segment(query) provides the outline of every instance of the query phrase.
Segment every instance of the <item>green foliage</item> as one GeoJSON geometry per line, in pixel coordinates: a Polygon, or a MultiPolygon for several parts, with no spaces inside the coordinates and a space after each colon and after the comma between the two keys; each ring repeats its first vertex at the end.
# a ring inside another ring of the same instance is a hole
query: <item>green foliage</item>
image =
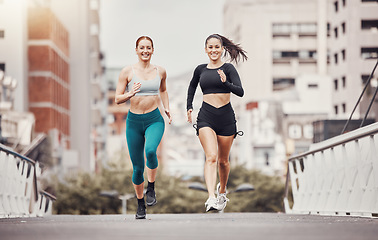
{"type": "MultiPolygon", "coordinates": [[[[122,212],[121,205],[121,201],[117,198],[111,198],[100,196],[99,193],[104,190],[116,190],[121,194],[134,193],[134,189],[131,181],[132,171],[128,166],[119,167],[113,166],[109,169],[103,169],[101,173],[97,175],[85,173],[81,173],[75,176],[67,177],[64,182],[56,180],[52,187],[56,193],[57,201],[53,203],[54,213],[59,214],[116,214],[122,212]]],[[[276,177],[267,176],[255,171],[248,170],[240,166],[231,169],[228,186],[228,190],[233,191],[240,183],[250,183],[255,187],[255,191],[250,192],[232,193],[229,194],[230,201],[224,212],[278,212],[283,210],[284,183],[280,178],[276,177]]],[[[157,176],[156,185],[156,191],[158,202],[156,206],[148,208],[148,213],[204,213],[204,203],[207,198],[207,192],[192,190],[188,188],[189,182],[184,181],[179,178],[166,175],[159,171],[157,176]]],[[[127,201],[127,213],[135,213],[137,205],[136,199],[132,199],[127,201]]]]}

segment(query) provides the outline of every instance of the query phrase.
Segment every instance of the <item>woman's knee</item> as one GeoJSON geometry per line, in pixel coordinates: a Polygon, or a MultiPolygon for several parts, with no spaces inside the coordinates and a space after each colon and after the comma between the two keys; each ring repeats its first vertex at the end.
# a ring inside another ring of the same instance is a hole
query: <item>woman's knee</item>
{"type": "Polygon", "coordinates": [[[211,163],[216,163],[217,161],[217,155],[213,153],[209,154],[206,154],[206,162],[211,163]]]}
{"type": "Polygon", "coordinates": [[[158,162],[157,158],[156,149],[146,149],[147,166],[148,168],[153,169],[157,168],[158,166],[158,162]]]}
{"type": "Polygon", "coordinates": [[[230,164],[229,161],[228,157],[226,158],[220,158],[219,157],[218,162],[220,166],[228,166],[230,164]]]}
{"type": "Polygon", "coordinates": [[[135,167],[134,165],[133,172],[132,180],[135,185],[138,185],[144,182],[144,168],[139,167],[135,167]]]}

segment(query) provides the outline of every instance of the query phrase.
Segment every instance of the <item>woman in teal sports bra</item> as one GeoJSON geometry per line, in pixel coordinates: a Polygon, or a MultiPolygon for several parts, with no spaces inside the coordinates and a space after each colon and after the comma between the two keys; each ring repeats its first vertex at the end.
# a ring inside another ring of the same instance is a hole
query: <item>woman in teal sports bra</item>
{"type": "Polygon", "coordinates": [[[138,202],[138,207],[136,215],[136,219],[146,219],[146,212],[145,201],[143,192],[144,188],[144,168],[145,164],[144,155],[146,156],[146,160],[148,184],[146,194],[146,202],[148,206],[152,206],[157,203],[155,191],[155,182],[158,164],[156,152],[163,135],[165,126],[164,120],[158,108],[161,101],[170,124],[172,120],[169,109],[169,100],[166,85],[166,70],[159,66],[153,65],[150,63],[152,55],[154,51],[153,42],[151,38],[147,36],[140,36],[136,42],[136,53],[138,56],[138,63],[123,68],[120,73],[116,90],[115,101],[118,105],[130,100],[130,109],[127,115],[126,124],[126,138],[130,156],[133,167],[133,174],[132,179],[138,202]]]}

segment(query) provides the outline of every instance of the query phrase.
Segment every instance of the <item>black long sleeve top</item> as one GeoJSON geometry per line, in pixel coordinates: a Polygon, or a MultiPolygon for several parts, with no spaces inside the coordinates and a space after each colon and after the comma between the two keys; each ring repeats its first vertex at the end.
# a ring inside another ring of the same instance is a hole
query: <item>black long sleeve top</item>
{"type": "Polygon", "coordinates": [[[201,88],[204,95],[214,93],[233,93],[241,98],[244,94],[244,90],[243,90],[239,75],[237,71],[234,66],[230,63],[224,63],[221,67],[213,69],[207,68],[207,64],[202,64],[196,67],[191,81],[188,88],[187,99],[187,110],[194,108],[192,105],[193,99],[199,82],[201,88]],[[226,74],[226,82],[223,83],[217,71],[220,69],[226,74]]]}

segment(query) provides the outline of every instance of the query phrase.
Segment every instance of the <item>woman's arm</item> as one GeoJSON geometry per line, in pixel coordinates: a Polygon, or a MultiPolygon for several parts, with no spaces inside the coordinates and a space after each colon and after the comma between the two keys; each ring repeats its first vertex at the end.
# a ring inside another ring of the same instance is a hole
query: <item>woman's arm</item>
{"type": "Polygon", "coordinates": [[[161,82],[159,90],[160,92],[160,97],[166,114],[169,119],[169,124],[171,124],[172,120],[169,107],[169,99],[167,90],[166,85],[166,80],[167,76],[165,68],[159,67],[159,72],[161,76],[161,82]]]}
{"type": "Polygon", "coordinates": [[[218,70],[218,74],[219,74],[223,83],[231,92],[240,97],[241,97],[244,95],[244,91],[242,87],[241,81],[238,73],[234,66],[231,64],[229,64],[228,68],[224,70],[228,73],[228,77],[230,77],[227,79],[226,75],[223,70],[218,70]]]}
{"type": "Polygon", "coordinates": [[[191,109],[193,109],[192,103],[193,103],[194,96],[199,82],[200,74],[200,66],[196,66],[198,67],[194,70],[193,76],[190,82],[187,93],[187,111],[189,111],[191,109]]]}
{"type": "Polygon", "coordinates": [[[131,98],[138,92],[140,91],[140,88],[141,84],[139,83],[135,83],[130,91],[126,92],[125,91],[127,86],[129,82],[129,75],[131,67],[126,67],[121,70],[118,81],[115,96],[115,103],[117,104],[121,104],[127,101],[131,98]]]}

